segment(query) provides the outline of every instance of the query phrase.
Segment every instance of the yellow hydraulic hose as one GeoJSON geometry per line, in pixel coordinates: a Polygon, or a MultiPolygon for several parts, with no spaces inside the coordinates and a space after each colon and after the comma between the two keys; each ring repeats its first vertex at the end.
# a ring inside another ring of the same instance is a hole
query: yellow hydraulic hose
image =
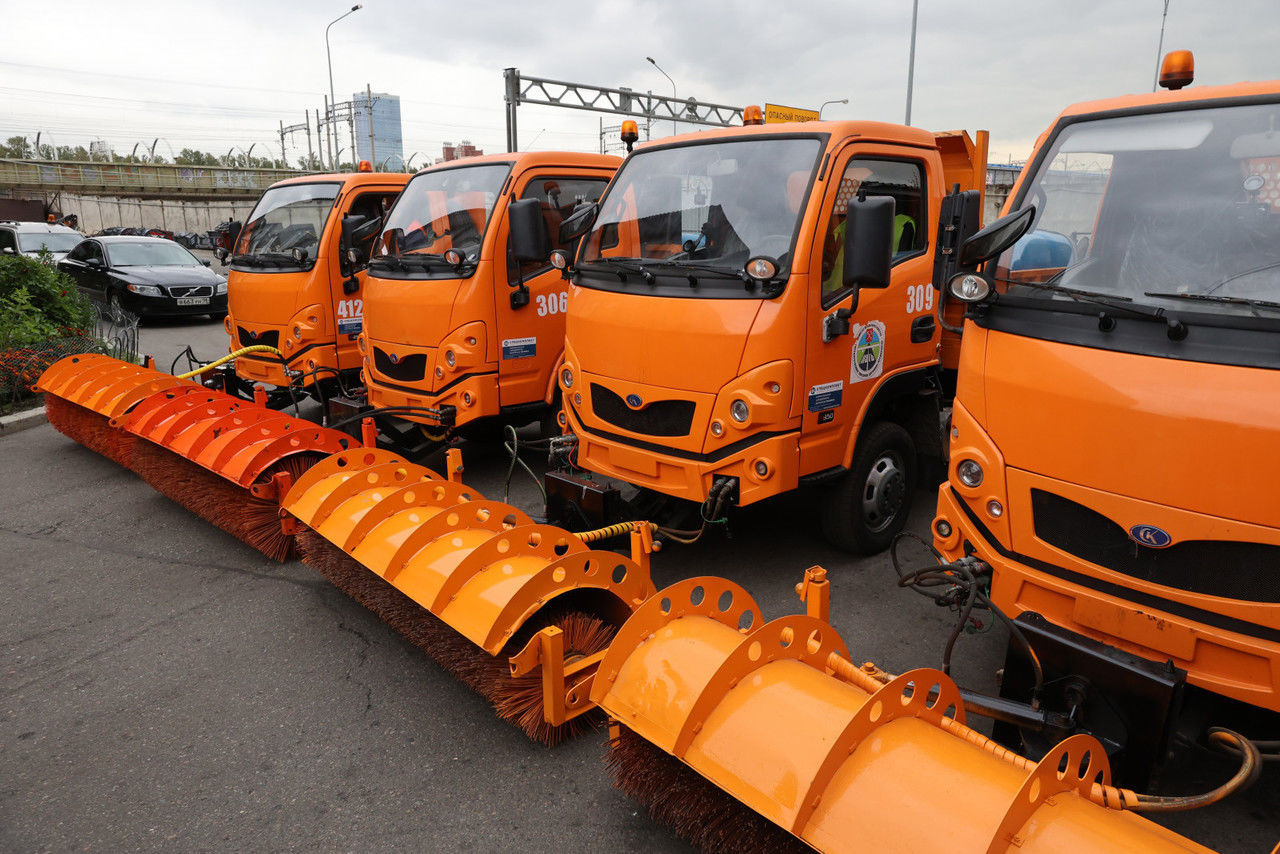
{"type": "Polygon", "coordinates": [[[269,352],[283,358],[284,354],[277,348],[267,345],[251,345],[235,351],[210,363],[188,372],[178,375],[178,379],[187,379],[217,367],[242,355],[255,352],[269,352]]]}
{"type": "MultiPolygon", "coordinates": [[[[1089,800],[1101,806],[1138,812],[1166,812],[1183,811],[1213,804],[1254,782],[1260,773],[1260,758],[1257,746],[1236,732],[1222,728],[1211,728],[1209,740],[1241,754],[1241,766],[1230,780],[1215,789],[1201,795],[1166,797],[1138,793],[1126,788],[1093,784],[1089,800]]],[[[825,664],[837,677],[872,694],[894,677],[883,671],[869,663],[860,668],[836,653],[832,653],[825,664]]],[[[1009,762],[1026,773],[1036,767],[1034,762],[1005,748],[984,735],[950,718],[944,718],[941,728],[1009,762]]]]}
{"type": "Polygon", "coordinates": [[[575,535],[582,543],[587,544],[607,539],[630,532],[636,524],[648,526],[651,534],[658,532],[658,526],[651,522],[624,522],[588,531],[576,533],[575,535]]]}

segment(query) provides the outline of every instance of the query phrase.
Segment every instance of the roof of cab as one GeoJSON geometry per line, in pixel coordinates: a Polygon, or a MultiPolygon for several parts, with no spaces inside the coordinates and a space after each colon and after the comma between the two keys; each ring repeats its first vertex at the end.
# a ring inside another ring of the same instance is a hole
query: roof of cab
{"type": "Polygon", "coordinates": [[[412,177],[412,173],[396,172],[387,173],[371,172],[355,172],[353,173],[323,173],[303,175],[298,177],[285,179],[271,185],[272,187],[297,184],[329,182],[342,182],[345,188],[372,184],[383,185],[389,184],[398,185],[403,185],[412,177]]]}
{"type": "Polygon", "coordinates": [[[1073,104],[1065,109],[1058,118],[1133,109],[1154,108],[1204,101],[1274,97],[1280,98],[1280,79],[1269,81],[1245,82],[1214,86],[1190,86],[1177,90],[1161,90],[1157,92],[1127,95],[1073,104]]]}
{"type": "Polygon", "coordinates": [[[883,122],[852,120],[838,121],[785,122],[746,126],[708,127],[697,131],[651,140],[637,146],[637,150],[679,142],[705,142],[717,139],[734,139],[752,136],[804,135],[829,134],[832,141],[856,137],[871,141],[885,141],[932,148],[937,145],[934,133],[920,128],[883,122]]]}
{"type": "Polygon", "coordinates": [[[562,167],[590,167],[614,169],[622,162],[619,156],[595,153],[558,151],[532,151],[480,155],[453,160],[426,167],[418,173],[456,167],[497,163],[514,163],[517,169],[545,166],[562,167]]]}

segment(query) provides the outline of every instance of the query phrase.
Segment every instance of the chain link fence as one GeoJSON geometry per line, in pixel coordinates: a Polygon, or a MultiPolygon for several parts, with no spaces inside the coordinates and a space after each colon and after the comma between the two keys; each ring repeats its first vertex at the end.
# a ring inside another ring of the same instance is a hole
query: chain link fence
{"type": "Polygon", "coordinates": [[[100,308],[95,307],[93,326],[90,330],[76,331],[36,344],[9,349],[0,353],[0,411],[18,409],[36,396],[32,386],[49,366],[65,356],[87,353],[101,353],[129,362],[138,362],[138,317],[117,307],[100,308]]]}

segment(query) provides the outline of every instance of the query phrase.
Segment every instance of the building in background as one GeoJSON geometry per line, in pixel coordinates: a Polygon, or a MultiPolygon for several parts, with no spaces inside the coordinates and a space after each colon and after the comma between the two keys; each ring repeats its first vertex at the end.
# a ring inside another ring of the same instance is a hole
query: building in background
{"type": "Polygon", "coordinates": [[[357,160],[370,160],[376,170],[398,171],[404,169],[403,140],[399,97],[385,93],[372,93],[372,104],[367,93],[361,92],[353,95],[352,103],[356,124],[355,128],[357,160]],[[370,121],[372,125],[373,151],[370,150],[370,121]]]}
{"type": "Polygon", "coordinates": [[[446,162],[472,156],[481,156],[485,152],[475,147],[470,140],[463,140],[457,147],[451,142],[444,142],[442,148],[442,157],[435,162],[446,162]]]}

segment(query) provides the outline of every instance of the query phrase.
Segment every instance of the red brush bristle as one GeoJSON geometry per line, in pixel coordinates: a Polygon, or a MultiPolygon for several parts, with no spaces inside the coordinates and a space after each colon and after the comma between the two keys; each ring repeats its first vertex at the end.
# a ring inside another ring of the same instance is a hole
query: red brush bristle
{"type": "Polygon", "coordinates": [[[125,467],[130,467],[132,446],[136,438],[128,432],[111,426],[107,417],[80,405],[51,394],[45,394],[46,418],[57,430],[75,441],[125,467]]]}
{"type": "MultiPolygon", "coordinates": [[[[283,532],[279,515],[279,505],[276,501],[256,497],[251,492],[181,456],[147,441],[136,441],[132,458],[132,467],[149,484],[159,492],[197,515],[257,549],[271,559],[284,562],[294,556],[294,537],[283,532]]],[[[258,479],[261,483],[281,471],[289,471],[295,479],[322,458],[321,454],[304,453],[290,456],[268,468],[258,479]]]]}
{"type": "Polygon", "coordinates": [[[305,528],[296,536],[301,559],[437,662],[443,668],[491,702],[500,717],[514,724],[534,740],[551,747],[598,725],[599,713],[588,713],[556,727],[544,720],[540,677],[536,673],[513,679],[509,673],[508,658],[523,647],[535,632],[551,624],[564,630],[566,655],[588,655],[606,648],[617,628],[594,617],[576,611],[550,610],[539,613],[522,627],[497,656],[490,656],[431,613],[315,532],[305,528]]]}
{"type": "Polygon", "coordinates": [[[630,797],[647,808],[653,818],[704,852],[741,852],[747,854],[812,850],[800,840],[728,794],[679,760],[624,726],[619,725],[619,734],[610,741],[610,751],[605,762],[615,777],[615,785],[630,797]]]}

